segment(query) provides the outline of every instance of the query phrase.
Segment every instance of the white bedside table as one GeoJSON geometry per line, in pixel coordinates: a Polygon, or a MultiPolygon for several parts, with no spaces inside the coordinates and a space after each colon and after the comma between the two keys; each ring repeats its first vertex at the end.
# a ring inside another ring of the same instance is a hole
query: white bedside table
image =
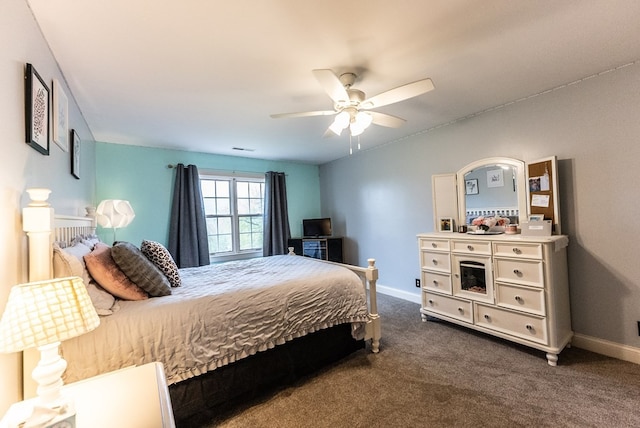
{"type": "MultiPolygon", "coordinates": [[[[156,362],[134,367],[129,367],[66,385],[62,389],[64,395],[73,399],[76,412],[76,428],[175,428],[175,423],[170,398],[162,364],[156,362]]],[[[0,423],[0,428],[14,428],[31,414],[34,398],[13,404],[0,423]]]]}

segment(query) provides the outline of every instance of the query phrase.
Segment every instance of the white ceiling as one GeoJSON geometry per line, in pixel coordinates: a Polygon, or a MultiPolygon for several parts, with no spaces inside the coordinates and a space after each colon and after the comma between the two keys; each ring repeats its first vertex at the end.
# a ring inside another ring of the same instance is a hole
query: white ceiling
{"type": "Polygon", "coordinates": [[[271,113],[332,109],[332,103],[310,70],[327,67],[337,72],[355,71],[361,76],[354,86],[371,96],[400,85],[430,76],[436,89],[415,98],[378,109],[408,120],[400,129],[390,129],[373,125],[360,137],[363,149],[386,143],[640,59],[640,0],[211,0],[27,0],[77,102],[97,141],[320,164],[348,155],[349,136],[322,138],[333,116],[271,119],[271,113]],[[234,146],[254,150],[236,152],[234,146]]]}

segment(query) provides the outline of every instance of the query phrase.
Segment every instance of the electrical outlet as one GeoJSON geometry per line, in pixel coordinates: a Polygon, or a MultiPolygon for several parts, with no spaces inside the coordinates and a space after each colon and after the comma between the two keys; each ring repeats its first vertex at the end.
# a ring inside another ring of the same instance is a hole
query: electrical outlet
{"type": "MultiPolygon", "coordinates": [[[[417,278],[415,280],[415,286],[419,288],[420,286],[421,288],[421,280],[417,278]]],[[[639,329],[640,327],[640,320],[639,322],[639,329]]]]}

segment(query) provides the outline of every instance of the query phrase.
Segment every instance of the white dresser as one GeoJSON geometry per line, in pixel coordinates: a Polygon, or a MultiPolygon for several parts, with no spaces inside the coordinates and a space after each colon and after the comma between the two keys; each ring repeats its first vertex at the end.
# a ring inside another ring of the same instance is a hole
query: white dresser
{"type": "Polygon", "coordinates": [[[560,352],[572,339],[566,251],[568,240],[567,236],[557,235],[541,237],[516,235],[476,235],[456,233],[429,233],[418,235],[421,272],[422,305],[420,311],[425,322],[428,316],[448,321],[544,351],[550,365],[555,366],[560,352]]]}

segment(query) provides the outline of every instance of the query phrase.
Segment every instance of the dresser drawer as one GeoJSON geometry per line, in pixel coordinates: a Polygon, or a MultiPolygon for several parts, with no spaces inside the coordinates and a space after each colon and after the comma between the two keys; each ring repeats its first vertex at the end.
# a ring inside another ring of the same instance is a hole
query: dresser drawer
{"type": "Polygon", "coordinates": [[[452,294],[451,274],[438,273],[426,271],[422,271],[422,285],[423,289],[449,294],[452,294]]]}
{"type": "Polygon", "coordinates": [[[469,254],[478,254],[491,255],[491,241],[460,241],[456,240],[452,242],[452,250],[453,252],[469,254]]]}
{"type": "Polygon", "coordinates": [[[476,303],[475,310],[474,321],[476,325],[480,326],[544,345],[548,344],[548,336],[545,318],[532,315],[528,315],[499,308],[491,307],[476,303]]]}
{"type": "Polygon", "coordinates": [[[493,252],[495,257],[508,257],[527,258],[542,259],[543,253],[542,244],[530,243],[499,242],[498,242],[493,242],[493,252]]]}
{"type": "Polygon", "coordinates": [[[466,322],[472,323],[473,319],[472,306],[471,302],[463,300],[423,291],[422,296],[422,305],[424,310],[466,322]]]}
{"type": "Polygon", "coordinates": [[[496,283],[496,297],[498,306],[509,308],[543,316],[546,316],[545,305],[545,296],[544,289],[540,288],[531,288],[508,284],[500,283],[496,283]]]}
{"type": "Polygon", "coordinates": [[[433,252],[421,251],[421,265],[423,269],[429,269],[449,273],[451,270],[450,260],[450,256],[448,252],[433,252]]]}
{"type": "Polygon", "coordinates": [[[499,259],[495,258],[495,281],[514,283],[539,287],[544,287],[544,276],[543,263],[541,260],[537,261],[533,260],[517,259],[499,259]]]}
{"type": "Polygon", "coordinates": [[[441,251],[450,251],[450,241],[446,239],[419,238],[419,244],[420,250],[441,251]]]}

